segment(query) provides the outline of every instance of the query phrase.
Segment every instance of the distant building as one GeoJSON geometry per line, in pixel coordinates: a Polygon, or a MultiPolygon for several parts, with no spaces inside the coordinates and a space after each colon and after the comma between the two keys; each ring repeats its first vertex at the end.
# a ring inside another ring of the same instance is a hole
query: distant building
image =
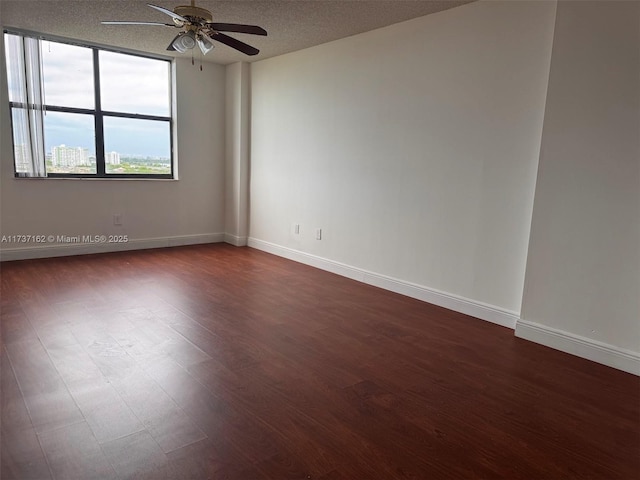
{"type": "Polygon", "coordinates": [[[52,160],[53,166],[64,167],[72,167],[89,165],[89,156],[87,148],[79,147],[68,147],[63,144],[63,145],[52,147],[52,160]]]}
{"type": "Polygon", "coordinates": [[[114,152],[105,152],[105,162],[106,164],[115,165],[119,165],[121,162],[120,155],[118,152],[112,151],[114,152]]]}

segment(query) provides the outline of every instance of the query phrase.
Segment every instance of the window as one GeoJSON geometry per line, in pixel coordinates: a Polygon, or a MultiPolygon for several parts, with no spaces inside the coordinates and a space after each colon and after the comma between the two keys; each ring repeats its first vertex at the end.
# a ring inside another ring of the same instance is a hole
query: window
{"type": "Polygon", "coordinates": [[[24,177],[137,178],[173,178],[171,95],[171,60],[113,51],[19,32],[5,31],[4,37],[16,176],[24,177]]]}

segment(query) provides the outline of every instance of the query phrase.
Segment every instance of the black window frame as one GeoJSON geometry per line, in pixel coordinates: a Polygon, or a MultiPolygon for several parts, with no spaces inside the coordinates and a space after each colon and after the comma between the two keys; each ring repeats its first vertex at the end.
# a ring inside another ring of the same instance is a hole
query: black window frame
{"type": "MultiPolygon", "coordinates": [[[[47,172],[45,177],[36,178],[52,178],[129,179],[155,179],[172,180],[176,179],[175,174],[174,129],[174,102],[173,75],[174,59],[169,57],[111,47],[50,35],[10,28],[3,28],[3,35],[8,34],[34,38],[40,41],[48,41],[83,47],[92,50],[94,90],[94,109],[49,105],[45,104],[45,110],[49,112],[75,113],[92,115],[94,119],[96,158],[96,173],[59,173],[47,172]],[[101,106],[100,73],[99,51],[103,51],[162,61],[169,63],[167,82],[169,86],[169,116],[164,116],[141,114],[103,110],[101,106]],[[144,174],[106,173],[105,151],[104,144],[104,117],[124,118],[167,122],[169,126],[170,146],[170,174],[144,174]]],[[[19,178],[28,178],[16,171],[16,158],[13,131],[13,114],[10,114],[14,177],[19,178]]],[[[10,113],[16,108],[25,108],[25,104],[9,101],[10,113]]],[[[7,69],[7,65],[5,61],[2,68],[7,69]]]]}

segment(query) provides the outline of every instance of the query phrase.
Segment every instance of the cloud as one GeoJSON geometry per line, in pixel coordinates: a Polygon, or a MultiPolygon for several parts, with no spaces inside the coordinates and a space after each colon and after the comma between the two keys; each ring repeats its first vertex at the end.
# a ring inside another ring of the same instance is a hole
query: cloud
{"type": "Polygon", "coordinates": [[[49,105],[93,109],[95,104],[92,51],[88,48],[46,41],[42,45],[45,103],[49,105]]]}
{"type": "Polygon", "coordinates": [[[100,51],[100,71],[102,95],[102,106],[104,110],[165,116],[170,116],[169,62],[110,52],[100,51]]]}
{"type": "MultiPolygon", "coordinates": [[[[170,116],[170,62],[106,51],[99,51],[101,103],[102,109],[108,111],[165,116],[170,116]]],[[[49,105],[94,109],[93,51],[89,48],[48,41],[44,41],[42,47],[45,87],[45,102],[49,105]]]]}

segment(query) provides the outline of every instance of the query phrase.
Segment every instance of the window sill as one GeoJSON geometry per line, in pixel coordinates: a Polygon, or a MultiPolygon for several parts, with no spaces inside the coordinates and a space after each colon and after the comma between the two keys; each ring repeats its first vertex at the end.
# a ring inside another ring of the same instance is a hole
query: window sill
{"type": "Polygon", "coordinates": [[[116,178],[94,177],[32,177],[14,176],[13,178],[17,180],[25,180],[48,181],[52,180],[71,181],[105,181],[109,182],[120,181],[144,181],[167,182],[179,181],[179,178],[122,178],[114,177],[116,178]]]}

